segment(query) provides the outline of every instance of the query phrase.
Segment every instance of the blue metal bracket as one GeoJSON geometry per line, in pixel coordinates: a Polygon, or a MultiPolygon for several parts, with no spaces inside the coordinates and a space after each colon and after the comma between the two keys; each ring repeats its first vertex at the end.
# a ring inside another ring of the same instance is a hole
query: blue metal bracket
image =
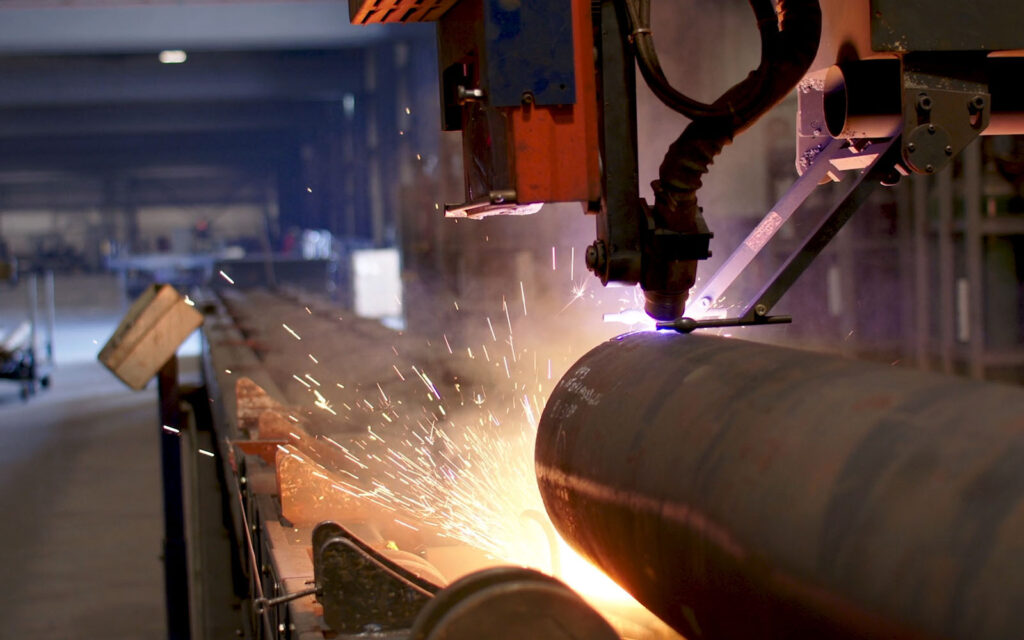
{"type": "Polygon", "coordinates": [[[574,104],[576,100],[573,47],[572,8],[570,0],[484,0],[488,101],[491,106],[502,107],[520,106],[525,102],[543,106],[574,104]]]}

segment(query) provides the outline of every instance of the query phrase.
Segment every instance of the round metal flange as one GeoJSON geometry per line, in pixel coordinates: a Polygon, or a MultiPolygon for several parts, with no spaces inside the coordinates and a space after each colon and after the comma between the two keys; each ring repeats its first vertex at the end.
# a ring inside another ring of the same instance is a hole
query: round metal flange
{"type": "Polygon", "coordinates": [[[413,625],[410,635],[411,640],[523,640],[618,640],[618,636],[607,622],[577,594],[562,582],[534,570],[517,567],[497,567],[476,572],[460,579],[438,593],[421,611],[413,625]]]}
{"type": "Polygon", "coordinates": [[[909,167],[915,172],[929,174],[936,172],[949,162],[953,154],[952,139],[950,133],[942,126],[928,124],[918,126],[905,136],[904,141],[903,157],[909,167]]]}

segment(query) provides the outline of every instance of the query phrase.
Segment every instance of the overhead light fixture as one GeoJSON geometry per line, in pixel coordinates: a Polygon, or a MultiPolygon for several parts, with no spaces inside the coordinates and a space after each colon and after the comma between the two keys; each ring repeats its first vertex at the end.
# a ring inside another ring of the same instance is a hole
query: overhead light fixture
{"type": "Polygon", "coordinates": [[[159,59],[161,63],[168,64],[177,64],[184,63],[187,59],[187,55],[185,51],[181,50],[164,50],[159,53],[159,59]]]}

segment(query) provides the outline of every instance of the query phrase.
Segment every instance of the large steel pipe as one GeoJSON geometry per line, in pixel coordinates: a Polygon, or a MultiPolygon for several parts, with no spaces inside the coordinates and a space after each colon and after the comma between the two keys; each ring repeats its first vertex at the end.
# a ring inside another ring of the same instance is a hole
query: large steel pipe
{"type": "Polygon", "coordinates": [[[547,403],[538,431],[536,455],[538,481],[548,511],[563,536],[687,638],[925,638],[1018,639],[1024,631],[1024,389],[886,367],[817,354],[709,336],[642,333],[620,337],[595,348],[568,371],[547,403]]]}

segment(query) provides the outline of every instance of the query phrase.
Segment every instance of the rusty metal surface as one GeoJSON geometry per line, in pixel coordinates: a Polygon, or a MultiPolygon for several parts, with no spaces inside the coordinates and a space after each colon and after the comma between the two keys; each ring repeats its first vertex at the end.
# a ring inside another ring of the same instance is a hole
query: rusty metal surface
{"type": "Polygon", "coordinates": [[[370,518],[372,503],[359,498],[362,490],[313,462],[306,455],[293,447],[287,446],[278,449],[276,463],[281,513],[288,521],[297,524],[311,525],[343,514],[349,519],[357,520],[370,518]]]}
{"type": "Polygon", "coordinates": [[[268,410],[284,410],[283,406],[266,392],[261,386],[248,377],[242,376],[237,379],[235,383],[236,415],[239,429],[255,432],[261,414],[268,410]]]}
{"type": "Polygon", "coordinates": [[[1024,617],[1024,390],[874,365],[815,354],[707,336],[646,333],[624,336],[597,347],[570,369],[548,403],[539,427],[536,454],[538,477],[545,502],[555,524],[571,542],[685,636],[709,638],[1007,638],[1019,636],[1024,617]]]}
{"type": "Polygon", "coordinates": [[[243,454],[248,455],[257,456],[267,464],[272,466],[275,462],[278,451],[278,446],[287,444],[287,440],[236,440],[231,443],[236,446],[243,454]]]}

